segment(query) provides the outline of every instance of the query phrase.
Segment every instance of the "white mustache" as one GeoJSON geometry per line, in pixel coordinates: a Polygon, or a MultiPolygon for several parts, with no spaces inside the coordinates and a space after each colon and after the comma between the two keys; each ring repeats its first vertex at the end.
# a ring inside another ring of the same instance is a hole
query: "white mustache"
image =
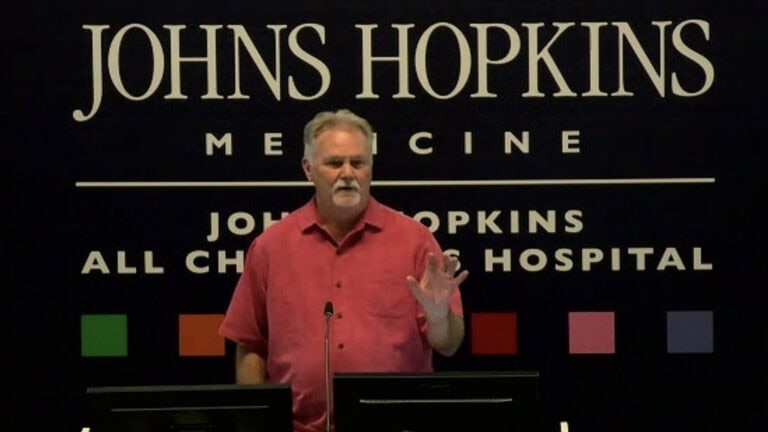
{"type": "Polygon", "coordinates": [[[338,182],[334,185],[333,189],[335,193],[337,191],[341,188],[353,188],[354,190],[359,192],[360,188],[360,186],[358,182],[357,181],[353,181],[349,183],[342,182],[338,182]]]}

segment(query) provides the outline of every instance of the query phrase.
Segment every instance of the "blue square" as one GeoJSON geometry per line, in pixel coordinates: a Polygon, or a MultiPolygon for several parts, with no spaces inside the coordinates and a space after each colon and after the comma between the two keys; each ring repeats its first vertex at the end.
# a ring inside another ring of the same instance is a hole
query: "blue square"
{"type": "Polygon", "coordinates": [[[713,346],[713,311],[669,311],[667,314],[667,353],[711,353],[714,351],[713,346]]]}

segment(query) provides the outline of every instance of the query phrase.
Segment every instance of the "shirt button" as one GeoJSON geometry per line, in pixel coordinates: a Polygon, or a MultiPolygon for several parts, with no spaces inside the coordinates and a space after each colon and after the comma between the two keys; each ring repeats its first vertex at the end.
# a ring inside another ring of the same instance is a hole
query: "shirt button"
{"type": "Polygon", "coordinates": [[[339,343],[338,345],[338,349],[342,350],[343,348],[344,350],[344,345],[343,343],[339,343]]]}
{"type": "Polygon", "coordinates": [[[335,284],[336,288],[340,288],[342,285],[340,281],[337,281],[335,284]]]}
{"type": "Polygon", "coordinates": [[[337,317],[338,319],[342,319],[343,317],[343,313],[339,312],[338,314],[337,312],[337,317]]]}

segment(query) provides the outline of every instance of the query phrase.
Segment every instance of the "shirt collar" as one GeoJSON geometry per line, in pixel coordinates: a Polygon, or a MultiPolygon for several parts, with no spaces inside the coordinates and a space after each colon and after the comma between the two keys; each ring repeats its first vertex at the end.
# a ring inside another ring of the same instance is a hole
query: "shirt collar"
{"type": "MultiPolygon", "coordinates": [[[[382,229],[386,220],[386,208],[371,196],[369,196],[367,205],[353,231],[361,228],[365,226],[371,227],[378,231],[382,229]]],[[[318,212],[314,196],[306,204],[297,210],[297,220],[300,231],[304,232],[315,226],[319,227],[319,221],[318,212]]]]}

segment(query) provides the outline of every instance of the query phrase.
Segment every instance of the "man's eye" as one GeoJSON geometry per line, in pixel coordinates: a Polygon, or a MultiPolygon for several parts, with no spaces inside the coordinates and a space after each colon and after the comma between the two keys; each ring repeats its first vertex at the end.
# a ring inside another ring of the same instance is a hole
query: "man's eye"
{"type": "Polygon", "coordinates": [[[337,161],[334,160],[326,162],[326,166],[327,165],[334,168],[338,168],[342,166],[343,164],[343,162],[341,161],[337,161]]]}

